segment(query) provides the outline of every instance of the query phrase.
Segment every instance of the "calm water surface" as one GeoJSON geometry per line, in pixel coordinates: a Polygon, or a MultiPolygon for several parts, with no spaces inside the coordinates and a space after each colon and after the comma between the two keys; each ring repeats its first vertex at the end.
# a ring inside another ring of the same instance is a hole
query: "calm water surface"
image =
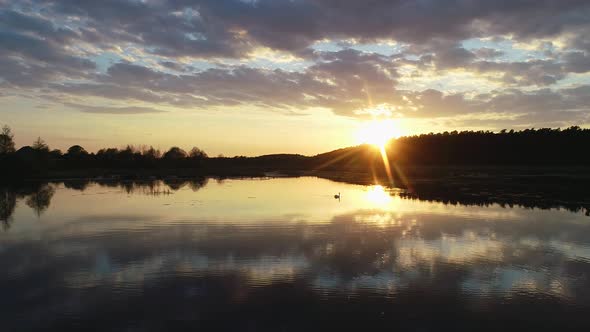
{"type": "Polygon", "coordinates": [[[52,330],[141,331],[191,330],[274,331],[339,330],[400,330],[425,331],[454,330],[590,330],[590,218],[581,213],[558,209],[544,210],[515,207],[448,205],[399,197],[399,192],[378,186],[360,186],[313,178],[279,178],[267,179],[152,183],[148,185],[119,184],[103,185],[49,184],[27,191],[6,188],[1,191],[0,215],[5,229],[0,230],[0,314],[2,331],[52,330]]]}

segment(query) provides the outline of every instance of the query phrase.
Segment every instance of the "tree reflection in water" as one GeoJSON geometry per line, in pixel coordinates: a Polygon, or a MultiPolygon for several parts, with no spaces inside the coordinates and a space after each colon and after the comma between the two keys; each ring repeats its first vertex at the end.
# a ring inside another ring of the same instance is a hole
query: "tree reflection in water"
{"type": "Polygon", "coordinates": [[[38,216],[42,216],[40,215],[47,210],[50,205],[52,197],[55,193],[55,188],[50,184],[46,184],[41,186],[38,190],[30,195],[26,200],[26,204],[35,211],[38,216]]]}
{"type": "Polygon", "coordinates": [[[17,196],[15,192],[6,188],[0,188],[0,221],[2,222],[2,226],[4,230],[9,229],[12,222],[12,215],[14,212],[16,206],[17,196]]]}
{"type": "Polygon", "coordinates": [[[194,192],[195,192],[207,185],[209,179],[205,177],[198,177],[189,179],[171,178],[167,178],[163,180],[149,179],[151,180],[132,180],[128,181],[96,180],[78,179],[59,182],[15,184],[0,186],[0,220],[2,227],[6,232],[10,228],[13,221],[12,215],[13,215],[19,198],[24,198],[27,206],[34,210],[39,218],[49,207],[58,186],[62,183],[65,188],[83,192],[92,184],[96,184],[112,188],[118,188],[129,194],[143,194],[152,196],[169,195],[187,186],[194,192]]]}

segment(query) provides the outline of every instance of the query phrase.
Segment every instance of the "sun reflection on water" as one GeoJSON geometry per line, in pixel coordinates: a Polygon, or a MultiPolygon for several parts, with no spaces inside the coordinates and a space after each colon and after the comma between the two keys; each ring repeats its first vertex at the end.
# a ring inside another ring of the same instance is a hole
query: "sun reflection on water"
{"type": "Polygon", "coordinates": [[[368,202],[375,206],[382,207],[389,205],[393,201],[392,197],[388,191],[384,187],[380,185],[376,185],[369,187],[365,197],[368,202]]]}

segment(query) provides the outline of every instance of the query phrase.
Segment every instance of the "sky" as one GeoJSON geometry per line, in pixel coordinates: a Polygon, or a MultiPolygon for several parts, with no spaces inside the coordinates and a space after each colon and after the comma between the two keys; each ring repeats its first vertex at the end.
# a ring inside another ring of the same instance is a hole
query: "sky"
{"type": "Polygon", "coordinates": [[[0,0],[0,123],[11,126],[18,146],[29,145],[40,135],[51,147],[65,150],[76,143],[91,151],[128,145],[152,145],[163,150],[175,145],[187,149],[197,145],[211,155],[256,155],[272,153],[298,153],[310,155],[360,143],[373,122],[387,120],[396,136],[456,130],[490,130],[550,127],[590,126],[590,0],[217,0],[112,0],[90,1],[64,0],[0,0]]]}

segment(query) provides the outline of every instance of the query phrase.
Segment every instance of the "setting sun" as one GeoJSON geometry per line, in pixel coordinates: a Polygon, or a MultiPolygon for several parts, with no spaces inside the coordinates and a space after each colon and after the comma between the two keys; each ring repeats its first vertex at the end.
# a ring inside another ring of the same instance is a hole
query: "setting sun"
{"type": "Polygon", "coordinates": [[[380,148],[384,147],[387,143],[391,139],[399,136],[399,131],[395,124],[393,120],[373,120],[362,125],[359,129],[357,133],[357,139],[359,143],[370,144],[380,148]]]}

